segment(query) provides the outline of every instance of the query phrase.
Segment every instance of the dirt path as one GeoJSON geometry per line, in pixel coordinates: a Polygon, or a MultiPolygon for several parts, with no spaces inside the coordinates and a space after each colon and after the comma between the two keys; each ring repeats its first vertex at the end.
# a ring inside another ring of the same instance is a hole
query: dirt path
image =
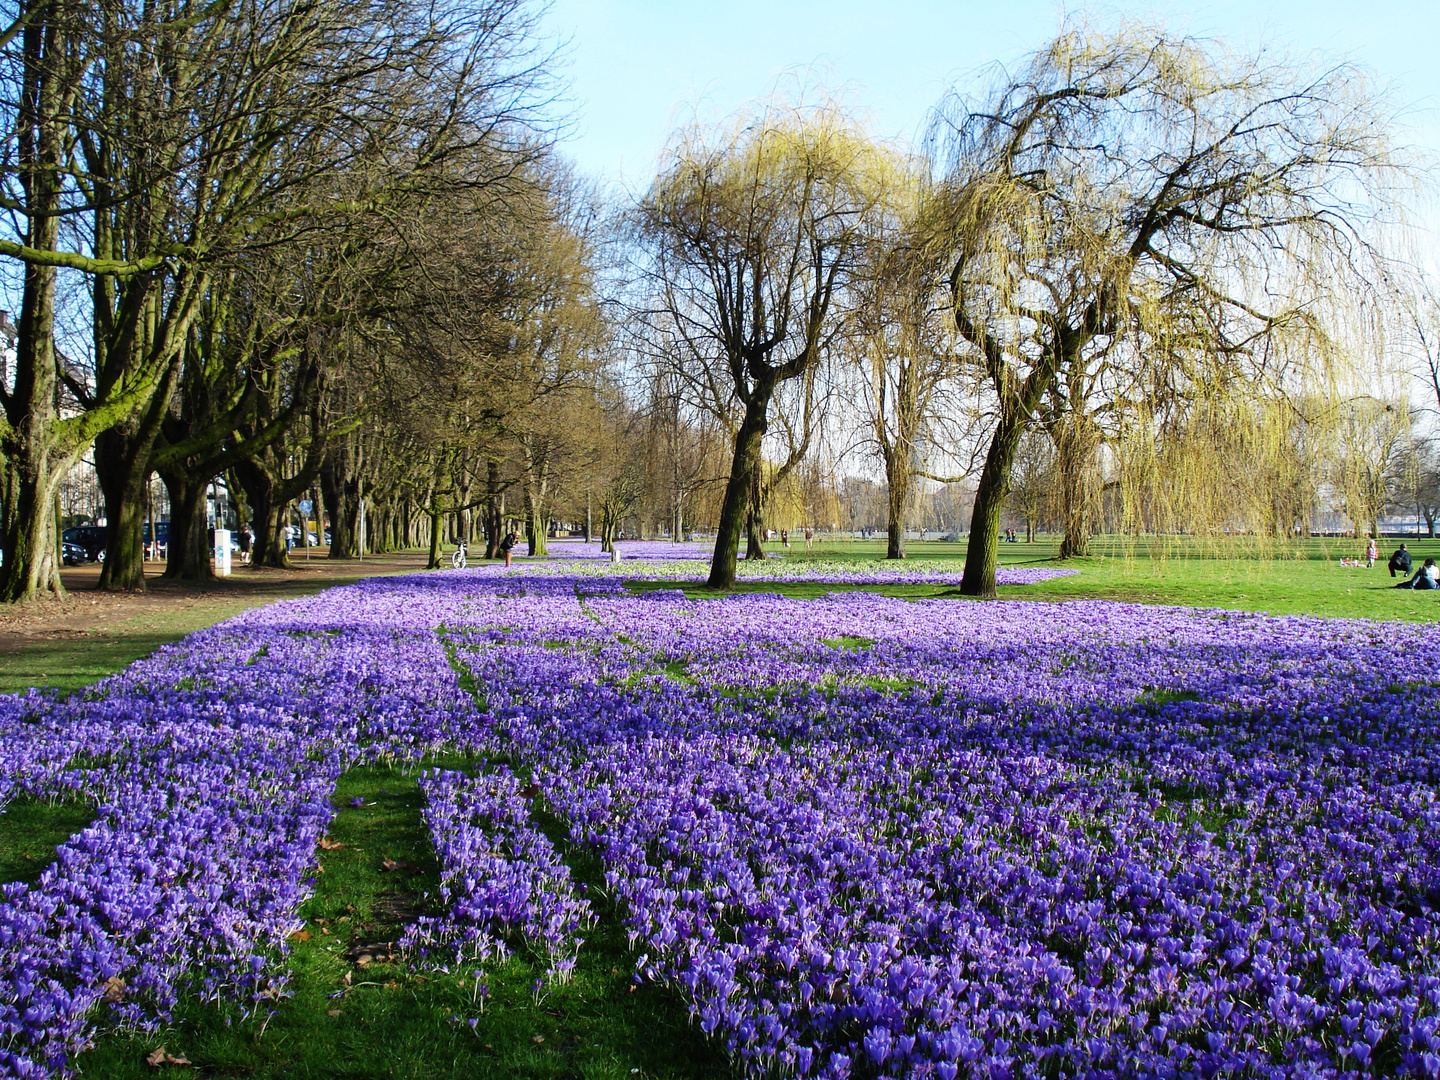
{"type": "Polygon", "coordinates": [[[21,606],[0,606],[0,692],[22,690],[31,686],[73,687],[85,685],[168,642],[252,607],[373,576],[416,572],[424,568],[425,554],[413,552],[334,562],[325,557],[329,549],[316,548],[308,561],[301,555],[288,570],[240,567],[229,577],[201,586],[178,586],[159,579],[164,563],[155,563],[144,594],[111,593],[98,591],[99,564],[66,569],[61,576],[69,594],[62,600],[44,600],[21,606]]]}

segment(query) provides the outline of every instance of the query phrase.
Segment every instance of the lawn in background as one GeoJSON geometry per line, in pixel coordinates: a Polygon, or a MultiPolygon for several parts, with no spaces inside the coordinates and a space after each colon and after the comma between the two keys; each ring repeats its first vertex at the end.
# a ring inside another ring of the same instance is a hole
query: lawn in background
{"type": "MultiPolygon", "coordinates": [[[[1104,599],[1138,603],[1230,608],[1239,610],[1421,622],[1440,622],[1440,593],[1397,590],[1383,563],[1400,541],[1385,540],[1376,568],[1341,567],[1338,560],[1355,556],[1363,545],[1345,538],[1304,538],[1281,550],[1251,550],[1245,540],[1197,540],[1179,537],[1134,541],[1126,538],[1096,537],[1089,557],[1056,562],[1059,536],[1041,535],[1036,542],[1001,543],[1000,566],[1064,566],[1081,572],[1031,586],[1000,586],[1000,598],[1062,601],[1104,599]]],[[[37,636],[0,656],[0,693],[21,692],[33,686],[73,690],[90,684],[167,644],[254,606],[356,580],[365,575],[364,564],[347,564],[345,572],[323,578],[287,582],[245,598],[210,593],[189,598],[186,605],[122,622],[97,635],[37,636]]],[[[956,588],[946,585],[846,585],[741,581],[737,592],[774,592],[803,599],[856,588],[907,598],[959,598],[956,588]]],[[[806,550],[800,541],[787,550],[775,541],[766,550],[794,562],[825,560],[884,563],[884,540],[825,540],[806,550]]],[[[909,541],[911,559],[943,560],[959,569],[965,559],[966,542],[909,541]]],[[[1407,541],[1417,567],[1428,557],[1440,559],[1440,538],[1407,541]]],[[[632,587],[675,589],[674,580],[647,582],[642,578],[632,587]]],[[[714,595],[698,584],[682,586],[694,599],[714,595]]],[[[552,555],[564,557],[564,541],[552,545],[552,555]]]]}
{"type": "MultiPolygon", "coordinates": [[[[1440,622],[1440,591],[1399,591],[1384,564],[1400,540],[1385,540],[1375,568],[1341,566],[1339,559],[1355,557],[1364,545],[1345,538],[1303,538],[1281,550],[1254,549],[1244,540],[1197,540],[1180,537],[1135,541],[1126,538],[1096,537],[1090,557],[1056,561],[1060,537],[1044,534],[1034,542],[1001,543],[998,562],[1001,567],[1064,567],[1080,573],[1031,585],[999,586],[999,598],[1054,601],[1107,600],[1148,604],[1211,607],[1260,612],[1416,622],[1440,622]]],[[[796,582],[742,582],[736,591],[777,593],[803,599],[856,588],[909,598],[959,598],[958,590],[949,585],[839,585],[796,582]]],[[[786,549],[774,542],[766,548],[771,557],[782,556],[790,563],[825,560],[884,564],[884,540],[826,540],[807,551],[799,542],[786,549]]],[[[966,542],[912,541],[906,545],[911,560],[937,560],[963,567],[966,542]]],[[[1426,557],[1440,559],[1440,539],[1405,540],[1418,568],[1426,557]]],[[[684,592],[697,599],[715,595],[700,585],[684,585],[684,592]]],[[[674,581],[637,582],[635,588],[676,588],[674,581]]]]}

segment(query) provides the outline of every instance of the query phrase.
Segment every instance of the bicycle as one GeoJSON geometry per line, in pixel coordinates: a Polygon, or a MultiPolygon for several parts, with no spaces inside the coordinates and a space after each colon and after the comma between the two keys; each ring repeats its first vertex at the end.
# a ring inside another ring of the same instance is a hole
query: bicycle
{"type": "Polygon", "coordinates": [[[466,569],[468,548],[467,542],[463,539],[458,541],[457,550],[452,554],[451,563],[453,569],[466,569]]]}

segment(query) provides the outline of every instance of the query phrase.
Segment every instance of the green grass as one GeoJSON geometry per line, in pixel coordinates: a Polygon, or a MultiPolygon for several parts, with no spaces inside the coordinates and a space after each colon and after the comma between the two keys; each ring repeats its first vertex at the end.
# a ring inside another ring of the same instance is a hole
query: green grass
{"type": "MultiPolygon", "coordinates": [[[[573,982],[536,996],[531,987],[544,969],[515,941],[516,955],[503,963],[482,965],[490,994],[482,1010],[474,996],[473,964],[447,974],[384,959],[404,924],[419,914],[435,914],[438,871],[421,814],[421,797],[414,772],[367,766],[342,776],[335,795],[338,812],[328,838],[344,847],[321,851],[316,893],[302,911],[306,924],[292,944],[293,996],[281,1003],[272,1018],[242,1021],[215,1008],[189,1006],[173,1026],[154,1035],[110,1034],[77,1062],[85,1075],[119,1079],[155,1076],[144,1058],[159,1046],[194,1063],[193,1068],[167,1067],[166,1076],[273,1078],[474,1078],[478,1077],[693,1078],[729,1076],[721,1051],[706,1044],[671,995],[653,986],[636,987],[632,981],[633,959],[613,909],[600,901],[601,925],[586,936],[573,982]]],[[[581,858],[574,865],[593,893],[603,878],[593,860],[581,858]]],[[[464,761],[431,762],[461,768],[464,761]]]]}
{"type": "Polygon", "coordinates": [[[821,643],[840,650],[860,651],[871,647],[876,644],[876,640],[861,636],[843,635],[838,637],[820,639],[821,643]]]}
{"type": "MultiPolygon", "coordinates": [[[[999,586],[999,598],[1055,601],[1105,599],[1147,604],[1167,604],[1266,612],[1277,615],[1303,614],[1417,622],[1440,622],[1440,592],[1397,591],[1384,563],[1399,541],[1385,541],[1381,560],[1374,569],[1340,567],[1339,558],[1359,554],[1360,544],[1344,538],[1304,538],[1281,550],[1260,550],[1245,540],[1170,538],[1140,544],[1102,536],[1092,544],[1092,556],[1057,561],[1058,537],[1045,536],[1035,543],[1000,544],[999,566],[1076,569],[1081,573],[1029,586],[999,586]]],[[[774,593],[798,599],[813,599],[837,592],[866,591],[909,599],[962,599],[953,587],[936,585],[838,585],[810,582],[739,582],[736,593],[774,593]]],[[[887,566],[882,541],[829,543],[810,552],[794,549],[785,558],[792,569],[808,561],[853,562],[859,567],[887,566]]],[[[907,548],[913,560],[940,560],[962,568],[965,542],[911,542],[907,548]]],[[[640,580],[627,583],[636,592],[681,588],[691,599],[704,600],[725,595],[698,584],[640,580]]],[[[1407,542],[1418,567],[1426,557],[1440,559],[1440,539],[1407,542]]]]}
{"type": "Polygon", "coordinates": [[[55,849],[75,833],[88,826],[96,814],[94,808],[84,802],[41,800],[22,795],[5,805],[0,814],[0,883],[34,881],[55,858],[55,849]]]}
{"type": "Polygon", "coordinates": [[[670,580],[652,580],[636,579],[624,583],[632,592],[641,593],[680,590],[691,600],[719,599],[731,595],[775,594],[795,599],[818,599],[833,593],[866,592],[907,599],[932,599],[954,593],[954,587],[946,585],[901,585],[879,584],[857,585],[799,581],[739,581],[732,591],[716,590],[699,583],[687,583],[670,580]]]}
{"type": "Polygon", "coordinates": [[[214,618],[197,625],[178,620],[175,629],[126,632],[123,624],[117,631],[124,636],[88,636],[81,641],[44,639],[25,642],[0,658],[0,693],[15,693],[32,687],[47,687],[68,691],[91,684],[168,644],[219,619],[214,618]]]}

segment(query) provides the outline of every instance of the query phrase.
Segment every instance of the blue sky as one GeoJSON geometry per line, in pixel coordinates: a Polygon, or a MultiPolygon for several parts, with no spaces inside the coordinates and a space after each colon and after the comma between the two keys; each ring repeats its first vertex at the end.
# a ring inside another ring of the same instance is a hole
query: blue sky
{"type": "MultiPolygon", "coordinates": [[[[718,120],[770,92],[788,71],[814,69],[810,82],[826,86],[868,114],[877,135],[915,139],[923,132],[927,113],[949,86],[974,89],[983,70],[996,62],[1013,63],[1054,36],[1066,8],[1049,0],[890,0],[884,3],[859,0],[554,0],[544,24],[548,34],[570,39],[568,70],[574,129],[562,148],[583,171],[638,191],[647,185],[659,152],[673,129],[694,115],[718,120]]],[[[1372,70],[1410,117],[1406,139],[1440,157],[1440,0],[1301,2],[1297,0],[1193,0],[1187,4],[1163,2],[1068,6],[1104,26],[1124,17],[1138,18],[1249,50],[1263,46],[1298,57],[1348,58],[1372,70]]]]}

